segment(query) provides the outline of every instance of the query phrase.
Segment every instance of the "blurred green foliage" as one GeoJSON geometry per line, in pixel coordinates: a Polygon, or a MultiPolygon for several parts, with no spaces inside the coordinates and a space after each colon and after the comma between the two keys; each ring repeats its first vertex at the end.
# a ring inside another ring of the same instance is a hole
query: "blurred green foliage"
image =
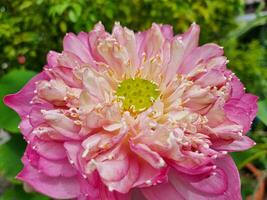
{"type": "Polygon", "coordinates": [[[67,0],[38,0],[34,1],[30,0],[2,0],[0,5],[0,46],[2,47],[0,51],[0,63],[6,63],[10,66],[14,67],[18,65],[17,58],[21,55],[26,57],[25,67],[29,69],[40,70],[45,63],[45,55],[51,49],[60,50],[62,45],[61,41],[66,32],[71,32],[90,31],[96,22],[101,21],[110,32],[115,21],[120,21],[122,25],[126,26],[137,31],[143,30],[150,27],[152,22],[172,24],[176,32],[180,32],[186,30],[191,23],[195,21],[201,25],[203,31],[201,37],[203,42],[212,41],[217,41],[222,38],[231,30],[237,26],[233,20],[235,16],[242,11],[243,4],[241,0],[227,0],[223,1],[205,0],[200,0],[196,1],[190,0],[178,0],[174,1],[166,0],[134,0],[130,1],[126,0],[81,0],[77,1],[67,0]]]}
{"type": "MultiPolygon", "coordinates": [[[[260,11],[264,7],[264,3],[259,4],[255,19],[248,22],[244,20],[236,22],[236,17],[244,14],[245,5],[243,0],[150,0],[34,0],[0,0],[0,98],[9,93],[13,93],[19,90],[36,72],[40,71],[45,62],[47,52],[52,49],[58,51],[62,50],[62,40],[66,32],[90,31],[96,22],[101,21],[110,32],[115,21],[136,31],[144,30],[150,27],[152,22],[172,24],[175,32],[179,33],[186,30],[193,21],[201,25],[201,43],[215,42],[225,47],[225,53],[230,61],[228,65],[238,76],[245,85],[248,91],[260,96],[262,100],[259,104],[260,111],[257,119],[254,124],[250,136],[258,143],[252,150],[233,154],[238,167],[241,171],[242,179],[242,189],[243,197],[253,195],[257,182],[251,173],[245,169],[246,164],[252,162],[257,168],[267,171],[267,140],[266,133],[267,103],[266,99],[267,95],[267,17],[261,16],[260,11]]],[[[1,196],[1,186],[0,189],[0,200],[48,199],[36,194],[27,194],[23,192],[22,187],[13,177],[22,169],[20,158],[24,150],[25,145],[20,135],[13,134],[10,141],[0,146],[0,176],[4,177],[4,182],[7,188],[1,196]]],[[[12,133],[18,133],[17,127],[19,120],[18,116],[0,102],[0,129],[4,129],[12,133]]]]}

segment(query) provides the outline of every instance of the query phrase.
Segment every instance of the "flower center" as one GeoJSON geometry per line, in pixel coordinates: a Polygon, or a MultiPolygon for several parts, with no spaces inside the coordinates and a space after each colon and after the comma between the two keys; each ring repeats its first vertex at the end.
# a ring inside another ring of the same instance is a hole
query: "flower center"
{"type": "Polygon", "coordinates": [[[125,80],[120,83],[117,89],[116,94],[119,100],[123,101],[123,106],[124,110],[128,110],[135,113],[141,112],[149,108],[158,97],[160,92],[159,91],[158,86],[150,81],[144,79],[138,78],[131,78],[125,80]]]}

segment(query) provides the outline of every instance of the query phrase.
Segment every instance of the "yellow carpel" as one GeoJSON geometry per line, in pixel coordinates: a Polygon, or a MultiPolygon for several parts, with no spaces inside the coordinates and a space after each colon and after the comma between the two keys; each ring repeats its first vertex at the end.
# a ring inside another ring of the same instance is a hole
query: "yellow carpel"
{"type": "Polygon", "coordinates": [[[124,110],[129,110],[132,112],[138,113],[143,111],[147,109],[152,106],[153,102],[157,99],[160,93],[157,85],[151,81],[139,78],[131,78],[123,81],[119,84],[116,91],[116,95],[118,98],[118,100],[122,101],[124,110]]]}

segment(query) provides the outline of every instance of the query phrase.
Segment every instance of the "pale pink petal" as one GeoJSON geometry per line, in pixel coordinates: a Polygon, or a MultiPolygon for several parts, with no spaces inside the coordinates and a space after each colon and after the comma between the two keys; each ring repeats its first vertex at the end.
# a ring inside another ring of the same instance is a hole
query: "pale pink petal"
{"type": "Polygon", "coordinates": [[[140,47],[139,51],[139,55],[141,55],[144,53],[146,53],[147,58],[150,58],[160,53],[162,47],[165,39],[164,40],[164,36],[162,34],[160,26],[154,23],[153,23],[151,28],[147,31],[140,47]]]}
{"type": "Polygon", "coordinates": [[[64,38],[63,43],[63,47],[64,51],[68,51],[73,53],[79,57],[82,61],[91,65],[92,66],[94,66],[93,60],[91,56],[90,52],[87,46],[80,40],[79,39],[75,34],[71,33],[67,33],[65,37],[64,38]]]}
{"type": "MultiPolygon", "coordinates": [[[[110,191],[112,191],[114,190],[124,194],[129,192],[129,191],[133,186],[139,175],[139,170],[140,170],[137,159],[127,157],[125,158],[129,160],[129,163],[126,172],[122,178],[123,179],[121,179],[117,181],[109,181],[103,180],[105,184],[106,184],[110,191]]],[[[125,160],[120,161],[123,162],[125,162],[125,160]]],[[[105,166],[108,167],[112,167],[110,166],[105,166]]]]}
{"type": "Polygon", "coordinates": [[[113,28],[112,34],[113,34],[118,42],[125,47],[127,51],[132,65],[136,68],[137,68],[138,64],[140,61],[137,55],[137,50],[136,39],[133,31],[130,30],[125,27],[124,28],[119,24],[115,24],[113,28]]]}
{"type": "Polygon", "coordinates": [[[223,72],[219,71],[220,70],[211,69],[206,73],[195,81],[195,83],[199,84],[203,87],[214,86],[220,86],[224,84],[225,84],[226,80],[226,77],[225,77],[223,72]]]}
{"type": "Polygon", "coordinates": [[[134,143],[130,144],[131,150],[136,153],[136,154],[142,158],[147,162],[153,167],[157,169],[162,168],[166,166],[166,164],[162,157],[156,152],[151,150],[147,145],[143,144],[132,144],[134,143]]]}
{"type": "Polygon", "coordinates": [[[173,37],[173,27],[169,25],[162,25],[160,26],[161,28],[162,33],[165,38],[166,39],[171,40],[173,37]]]}
{"type": "Polygon", "coordinates": [[[60,53],[53,51],[49,51],[49,53],[47,55],[47,63],[50,68],[56,67],[58,64],[58,58],[60,55],[60,53]]]}
{"type": "MultiPolygon", "coordinates": [[[[79,57],[79,55],[77,55],[71,52],[65,51],[63,51],[62,54],[59,55],[57,59],[58,65],[56,66],[71,68],[79,68],[84,64],[85,64],[79,57]]],[[[72,73],[68,74],[71,75],[72,75],[72,73]]]]}
{"type": "Polygon", "coordinates": [[[188,31],[181,35],[182,40],[186,50],[185,51],[185,55],[187,55],[189,53],[198,46],[199,38],[200,28],[197,24],[193,23],[188,31]]]}
{"type": "Polygon", "coordinates": [[[91,32],[88,33],[89,41],[89,45],[91,54],[94,59],[94,60],[99,61],[103,61],[103,59],[99,54],[97,50],[97,46],[99,41],[102,39],[106,38],[109,34],[106,32],[104,27],[101,22],[100,22],[96,24],[91,32]]]}
{"type": "Polygon", "coordinates": [[[61,66],[56,66],[58,67],[54,67],[52,71],[49,71],[55,78],[60,79],[64,81],[66,85],[70,86],[68,87],[80,88],[82,87],[82,83],[73,73],[73,69],[68,66],[69,67],[61,66]]]}
{"type": "Polygon", "coordinates": [[[53,128],[57,131],[64,136],[68,138],[74,139],[80,139],[79,133],[80,127],[74,123],[74,121],[64,115],[56,110],[50,110],[46,111],[42,111],[43,116],[47,123],[53,128]]]}
{"type": "Polygon", "coordinates": [[[165,71],[165,76],[166,82],[168,82],[174,78],[178,69],[180,66],[183,60],[184,52],[185,52],[185,48],[183,44],[181,39],[177,38],[176,38],[172,40],[170,48],[170,59],[167,65],[166,72],[165,71]]]}
{"type": "Polygon", "coordinates": [[[125,160],[108,160],[101,162],[100,161],[97,165],[97,169],[99,173],[102,178],[103,179],[107,181],[119,181],[127,174],[130,167],[130,165],[129,167],[130,162],[128,158],[123,159],[125,160]]]}
{"type": "Polygon", "coordinates": [[[83,32],[80,32],[77,36],[77,37],[83,44],[83,45],[89,49],[89,44],[88,33],[81,31],[83,32]]]}
{"type": "Polygon", "coordinates": [[[178,70],[178,72],[182,74],[186,74],[197,68],[198,65],[207,61],[212,58],[223,55],[223,49],[219,46],[215,44],[205,44],[205,45],[195,48],[190,54],[190,56],[185,57],[185,59],[182,64],[182,68],[181,66],[178,70]]]}

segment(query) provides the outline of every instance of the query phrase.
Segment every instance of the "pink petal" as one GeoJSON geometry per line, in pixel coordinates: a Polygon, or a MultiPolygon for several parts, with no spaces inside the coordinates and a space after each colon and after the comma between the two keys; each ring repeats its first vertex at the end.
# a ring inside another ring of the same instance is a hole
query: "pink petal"
{"type": "MultiPolygon", "coordinates": [[[[230,83],[231,83],[232,89],[231,94],[231,98],[235,98],[239,99],[243,96],[244,92],[244,87],[243,85],[238,78],[234,75],[230,75],[232,76],[233,76],[233,77],[230,83]]],[[[228,73],[232,74],[231,70],[230,72],[229,70],[228,73]]]]}
{"type": "MultiPolygon", "coordinates": [[[[45,122],[45,120],[41,112],[42,109],[44,109],[43,105],[33,105],[31,108],[31,109],[29,113],[29,121],[32,127],[34,127],[34,128],[45,122]]],[[[53,108],[52,105],[48,105],[50,106],[45,107],[50,109],[53,108]]]]}
{"type": "Polygon", "coordinates": [[[191,183],[192,187],[201,192],[218,195],[219,194],[223,194],[224,192],[227,188],[227,179],[226,175],[224,171],[220,169],[216,169],[218,170],[214,170],[215,175],[210,175],[209,177],[205,178],[198,182],[193,182],[191,183]]]}
{"type": "Polygon", "coordinates": [[[157,54],[159,54],[162,47],[165,39],[163,35],[162,34],[160,26],[154,23],[153,23],[151,28],[147,31],[140,47],[139,51],[139,55],[141,55],[144,53],[146,53],[147,58],[150,58],[156,55],[157,54]]]}
{"type": "Polygon", "coordinates": [[[56,66],[60,66],[67,67],[73,69],[77,68],[81,68],[81,66],[85,63],[78,57],[79,56],[71,52],[65,51],[63,51],[62,54],[59,55],[57,61],[58,59],[58,65],[56,66]]]}
{"type": "Polygon", "coordinates": [[[170,59],[167,65],[167,68],[165,74],[166,74],[165,76],[166,82],[168,82],[172,80],[175,75],[176,77],[176,73],[181,64],[182,63],[185,50],[185,48],[181,40],[182,39],[174,38],[171,43],[170,52],[170,59]]]}
{"type": "Polygon", "coordinates": [[[153,167],[157,169],[164,167],[166,164],[162,157],[156,152],[151,150],[147,145],[143,144],[135,144],[131,143],[130,146],[131,150],[136,153],[136,154],[142,158],[147,162],[153,167]]]}
{"type": "Polygon", "coordinates": [[[107,200],[131,200],[131,197],[130,192],[125,194],[120,193],[115,191],[112,191],[112,192],[108,190],[108,189],[103,183],[99,183],[99,187],[98,185],[100,192],[99,190],[100,195],[100,199],[107,200]]]}
{"type": "Polygon", "coordinates": [[[65,37],[64,38],[63,43],[63,47],[64,51],[68,51],[72,53],[73,53],[79,57],[83,62],[91,64],[92,66],[94,65],[93,60],[90,54],[89,50],[83,42],[79,40],[75,34],[71,33],[67,33],[65,37]]]}
{"type": "Polygon", "coordinates": [[[31,124],[32,123],[30,123],[28,118],[24,118],[26,119],[22,119],[22,121],[20,123],[19,128],[21,133],[26,137],[28,137],[28,135],[32,132],[33,128],[31,124]]]}
{"type": "Polygon", "coordinates": [[[56,177],[54,178],[43,174],[38,172],[38,171],[29,165],[26,165],[22,171],[18,174],[17,178],[27,183],[37,191],[53,198],[60,199],[71,199],[75,198],[79,195],[80,191],[79,182],[77,178],[75,177],[68,178],[64,177],[56,177]]]}
{"type": "Polygon", "coordinates": [[[187,55],[189,53],[198,46],[199,38],[200,28],[197,24],[193,23],[188,31],[181,35],[182,40],[185,47],[185,55],[187,55]]]}
{"type": "Polygon", "coordinates": [[[60,55],[60,53],[53,51],[49,51],[49,53],[47,55],[47,63],[50,68],[56,67],[58,64],[58,60],[57,60],[60,55]]]}
{"type": "Polygon", "coordinates": [[[83,45],[89,49],[89,43],[88,34],[85,32],[80,32],[77,36],[77,37],[83,44],[83,45]]]}
{"type": "Polygon", "coordinates": [[[124,28],[119,24],[115,24],[115,25],[113,28],[112,35],[114,35],[116,39],[121,45],[125,46],[132,64],[135,67],[137,67],[139,62],[140,62],[138,57],[137,52],[136,39],[133,31],[130,30],[125,27],[124,28]]]}
{"type": "Polygon", "coordinates": [[[247,111],[249,115],[251,121],[255,118],[258,110],[258,107],[257,102],[259,97],[248,93],[247,93],[242,96],[241,100],[240,104],[243,105],[244,105],[245,108],[250,108],[247,111]],[[243,104],[241,104],[242,101],[243,104]]]}
{"type": "Polygon", "coordinates": [[[20,91],[15,94],[13,94],[5,96],[4,101],[5,104],[17,112],[20,116],[22,119],[22,117],[27,115],[30,111],[31,106],[32,106],[29,102],[31,101],[34,96],[35,84],[35,82],[41,80],[45,80],[47,79],[47,75],[43,72],[42,72],[32,78],[20,91]]]}
{"type": "Polygon", "coordinates": [[[140,169],[138,177],[134,185],[134,187],[147,187],[149,186],[167,182],[167,176],[169,169],[169,167],[162,168],[160,169],[156,169],[152,167],[148,163],[144,162],[139,162],[140,169]]]}
{"type": "Polygon", "coordinates": [[[234,151],[243,151],[247,150],[255,145],[255,142],[248,137],[246,136],[242,136],[240,140],[235,140],[229,144],[222,145],[218,146],[215,147],[216,150],[225,151],[233,152],[234,151]]]}
{"type": "Polygon", "coordinates": [[[42,112],[43,116],[46,121],[47,125],[48,124],[57,131],[64,136],[71,139],[75,140],[80,139],[79,133],[80,127],[75,124],[74,124],[73,120],[67,117],[63,114],[59,112],[56,110],[47,110],[49,111],[44,111],[42,112]]]}
{"type": "Polygon", "coordinates": [[[95,172],[94,171],[91,175],[87,175],[87,177],[86,179],[82,177],[79,178],[80,182],[80,195],[78,198],[78,200],[89,200],[93,199],[100,200],[100,190],[99,185],[104,183],[101,183],[98,174],[95,172]]]}
{"type": "Polygon", "coordinates": [[[207,69],[215,69],[225,71],[226,69],[226,65],[228,61],[227,62],[227,57],[223,56],[219,56],[217,57],[211,58],[207,63],[206,65],[207,69]]]}
{"type": "Polygon", "coordinates": [[[49,73],[53,74],[53,76],[59,79],[62,79],[65,83],[67,85],[70,87],[79,88],[83,87],[82,86],[81,80],[77,79],[78,78],[74,75],[73,70],[74,69],[70,68],[71,65],[67,66],[69,67],[61,66],[58,66],[53,68],[53,70],[49,73]]]}
{"type": "Polygon", "coordinates": [[[235,100],[229,100],[224,106],[224,110],[226,114],[228,119],[237,124],[242,126],[243,127],[243,131],[246,132],[249,130],[251,124],[251,120],[249,115],[249,111],[246,110],[247,103],[246,105],[245,103],[242,107],[238,107],[238,104],[235,104],[240,102],[239,100],[233,101],[235,100]]]}
{"type": "MultiPolygon", "coordinates": [[[[110,191],[112,191],[114,190],[124,194],[129,192],[129,191],[133,186],[138,177],[139,173],[139,166],[137,160],[133,158],[129,157],[128,156],[129,162],[128,169],[127,169],[125,174],[122,179],[121,179],[117,181],[109,181],[103,180],[103,181],[108,187],[110,191]]],[[[105,166],[108,167],[112,167],[110,166],[105,166]]],[[[124,162],[126,161],[122,161],[120,162],[124,162]]]]}
{"type": "Polygon", "coordinates": [[[200,63],[208,61],[208,60],[217,56],[222,56],[223,54],[223,49],[219,46],[215,44],[205,44],[205,45],[195,48],[185,59],[182,64],[182,67],[177,71],[182,74],[187,74],[196,68],[200,63]]]}
{"type": "Polygon", "coordinates": [[[173,37],[173,27],[170,25],[162,25],[160,26],[161,28],[162,33],[165,38],[166,39],[171,40],[173,37]]]}
{"type": "Polygon", "coordinates": [[[146,198],[148,200],[185,200],[181,194],[169,183],[164,183],[166,184],[161,184],[156,186],[152,186],[147,188],[142,188],[141,190],[143,194],[146,198]]]}
{"type": "Polygon", "coordinates": [[[137,189],[133,189],[131,193],[131,198],[132,196],[131,200],[147,200],[147,198],[144,198],[146,197],[142,194],[141,190],[137,189]]]}
{"type": "Polygon", "coordinates": [[[78,142],[70,141],[72,142],[66,142],[64,143],[64,147],[66,150],[67,156],[69,160],[69,162],[74,164],[76,168],[79,168],[79,162],[80,162],[78,158],[80,152],[82,147],[81,148],[81,144],[78,142]]]}
{"type": "Polygon", "coordinates": [[[100,22],[95,25],[93,30],[88,33],[90,50],[91,54],[94,59],[94,60],[99,61],[103,61],[103,59],[98,53],[96,48],[98,43],[100,39],[103,39],[110,35],[106,32],[104,27],[101,22],[100,22]]]}
{"type": "Polygon", "coordinates": [[[228,180],[228,185],[227,189],[224,194],[217,198],[215,198],[219,200],[228,199],[242,200],[241,193],[241,186],[239,173],[236,166],[234,162],[230,156],[224,156],[226,157],[215,160],[215,164],[225,172],[227,176],[228,180]]]}
{"type": "Polygon", "coordinates": [[[44,141],[37,139],[35,139],[33,147],[39,154],[48,159],[55,160],[60,160],[66,157],[66,153],[62,143],[56,142],[52,142],[44,141]]]}
{"type": "Polygon", "coordinates": [[[204,179],[198,183],[194,182],[191,182],[178,176],[174,173],[170,173],[169,180],[170,182],[176,190],[180,192],[185,199],[190,199],[207,200],[205,199],[214,200],[219,200],[234,199],[241,200],[240,179],[238,171],[233,161],[230,156],[225,156],[225,157],[214,160],[218,170],[220,170],[219,174],[216,175],[207,179],[204,179]]]}
{"type": "Polygon", "coordinates": [[[223,72],[219,71],[220,70],[211,69],[206,73],[195,81],[196,84],[200,84],[202,87],[206,87],[211,86],[209,87],[215,86],[219,86],[225,84],[226,80],[226,79],[223,72]]]}
{"type": "Polygon", "coordinates": [[[55,177],[63,176],[64,177],[72,177],[76,175],[77,173],[77,172],[68,161],[67,159],[62,160],[54,161],[49,160],[42,157],[40,157],[39,161],[39,165],[38,169],[41,170],[42,173],[48,176],[55,177]]]}
{"type": "Polygon", "coordinates": [[[97,169],[99,173],[99,174],[102,178],[103,179],[107,181],[120,181],[128,172],[130,166],[129,165],[130,163],[128,158],[123,159],[125,160],[108,160],[101,162],[100,161],[97,165],[97,169]]]}
{"type": "Polygon", "coordinates": [[[202,165],[197,166],[185,165],[185,164],[182,166],[177,163],[170,161],[169,164],[176,170],[183,173],[191,175],[199,175],[209,173],[212,171],[213,167],[213,165],[209,164],[210,160],[207,160],[207,163],[203,163],[202,165]]]}

